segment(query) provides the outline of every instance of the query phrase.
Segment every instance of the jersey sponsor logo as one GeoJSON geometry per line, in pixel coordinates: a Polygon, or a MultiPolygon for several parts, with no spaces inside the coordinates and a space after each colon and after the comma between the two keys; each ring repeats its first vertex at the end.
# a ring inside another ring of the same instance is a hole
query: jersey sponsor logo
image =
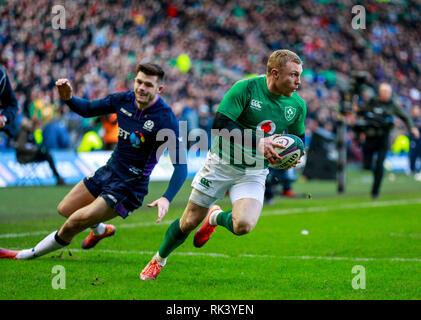
{"type": "Polygon", "coordinates": [[[260,122],[257,127],[257,130],[263,131],[264,133],[269,134],[269,135],[274,133],[276,129],[276,126],[274,122],[270,120],[265,120],[261,122],[260,122]]]}
{"type": "Polygon", "coordinates": [[[124,114],[130,117],[133,115],[133,114],[126,110],[127,109],[121,108],[120,107],[120,111],[124,114]]]}
{"type": "Polygon", "coordinates": [[[134,148],[140,148],[141,143],[143,143],[145,142],[145,138],[143,134],[141,132],[137,131],[130,133],[130,142],[134,148]]]}
{"type": "Polygon", "coordinates": [[[257,110],[261,110],[262,106],[262,104],[261,106],[262,102],[255,99],[252,99],[250,105],[250,107],[257,110]]]}
{"type": "Polygon", "coordinates": [[[210,181],[207,179],[203,177],[202,177],[199,183],[201,185],[207,189],[209,189],[211,187],[212,181],[210,181]]]}
{"type": "Polygon", "coordinates": [[[147,120],[144,124],[143,129],[150,131],[152,130],[154,126],[154,122],[151,120],[147,120]]]}
{"type": "Polygon", "coordinates": [[[291,121],[295,116],[296,112],[296,108],[295,108],[291,106],[286,106],[285,109],[285,117],[287,121],[291,121]]]}
{"type": "Polygon", "coordinates": [[[120,127],[119,128],[119,135],[121,138],[122,136],[125,141],[127,138],[130,134],[131,133],[125,130],[120,127]]]}

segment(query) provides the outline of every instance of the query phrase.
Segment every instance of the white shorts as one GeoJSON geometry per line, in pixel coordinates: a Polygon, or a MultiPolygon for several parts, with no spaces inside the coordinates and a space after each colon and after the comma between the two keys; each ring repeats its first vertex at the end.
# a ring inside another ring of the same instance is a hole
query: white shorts
{"type": "Polygon", "coordinates": [[[238,199],[249,198],[255,199],[263,204],[264,198],[265,185],[266,177],[268,173],[268,169],[244,169],[231,165],[217,156],[215,153],[208,152],[205,163],[195,176],[192,183],[193,190],[189,200],[198,205],[207,208],[211,207],[216,200],[224,198],[228,189],[232,204],[238,199]]]}

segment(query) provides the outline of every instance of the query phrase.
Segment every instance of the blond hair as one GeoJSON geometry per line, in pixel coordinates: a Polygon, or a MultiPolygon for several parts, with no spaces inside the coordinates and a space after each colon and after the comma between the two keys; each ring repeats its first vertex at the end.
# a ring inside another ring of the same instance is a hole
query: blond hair
{"type": "Polygon", "coordinates": [[[295,53],[289,50],[283,49],[282,50],[278,50],[273,52],[270,56],[267,65],[267,75],[270,75],[272,69],[278,67],[282,69],[286,64],[290,61],[294,62],[298,64],[303,64],[303,63],[299,56],[295,53]]]}

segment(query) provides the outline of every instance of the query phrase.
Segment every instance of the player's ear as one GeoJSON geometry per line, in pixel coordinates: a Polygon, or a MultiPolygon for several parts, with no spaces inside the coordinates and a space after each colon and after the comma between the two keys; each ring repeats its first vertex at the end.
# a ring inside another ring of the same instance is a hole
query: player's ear
{"type": "Polygon", "coordinates": [[[164,86],[162,85],[158,85],[158,90],[156,91],[160,94],[163,90],[164,86]]]}
{"type": "Polygon", "coordinates": [[[279,76],[279,70],[276,68],[272,68],[271,73],[271,74],[276,80],[279,76]]]}

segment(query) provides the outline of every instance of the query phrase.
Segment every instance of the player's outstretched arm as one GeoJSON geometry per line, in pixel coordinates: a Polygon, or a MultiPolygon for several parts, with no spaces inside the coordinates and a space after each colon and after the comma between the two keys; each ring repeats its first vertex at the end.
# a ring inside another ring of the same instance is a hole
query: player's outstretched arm
{"type": "Polygon", "coordinates": [[[148,207],[152,207],[151,208],[156,206],[158,209],[158,219],[156,220],[156,224],[157,223],[161,222],[163,218],[166,214],[167,213],[169,208],[170,202],[167,198],[163,197],[160,197],[160,198],[156,200],[151,203],[147,204],[148,207]]]}
{"type": "Polygon", "coordinates": [[[152,207],[157,206],[158,208],[158,218],[156,222],[159,223],[168,211],[170,203],[182,186],[187,176],[187,164],[173,164],[174,170],[167,189],[162,197],[147,205],[148,207],[152,207]]]}
{"type": "Polygon", "coordinates": [[[63,79],[58,79],[55,84],[57,88],[60,97],[63,101],[67,101],[71,99],[72,97],[72,88],[68,79],[62,78],[63,79]]]}
{"type": "Polygon", "coordinates": [[[111,103],[111,95],[105,98],[92,101],[86,99],[78,98],[73,96],[73,91],[69,80],[64,78],[62,79],[58,79],[55,84],[57,88],[60,98],[69,106],[71,110],[77,113],[83,117],[92,117],[97,116],[104,115],[115,112],[114,108],[111,103]]]}

